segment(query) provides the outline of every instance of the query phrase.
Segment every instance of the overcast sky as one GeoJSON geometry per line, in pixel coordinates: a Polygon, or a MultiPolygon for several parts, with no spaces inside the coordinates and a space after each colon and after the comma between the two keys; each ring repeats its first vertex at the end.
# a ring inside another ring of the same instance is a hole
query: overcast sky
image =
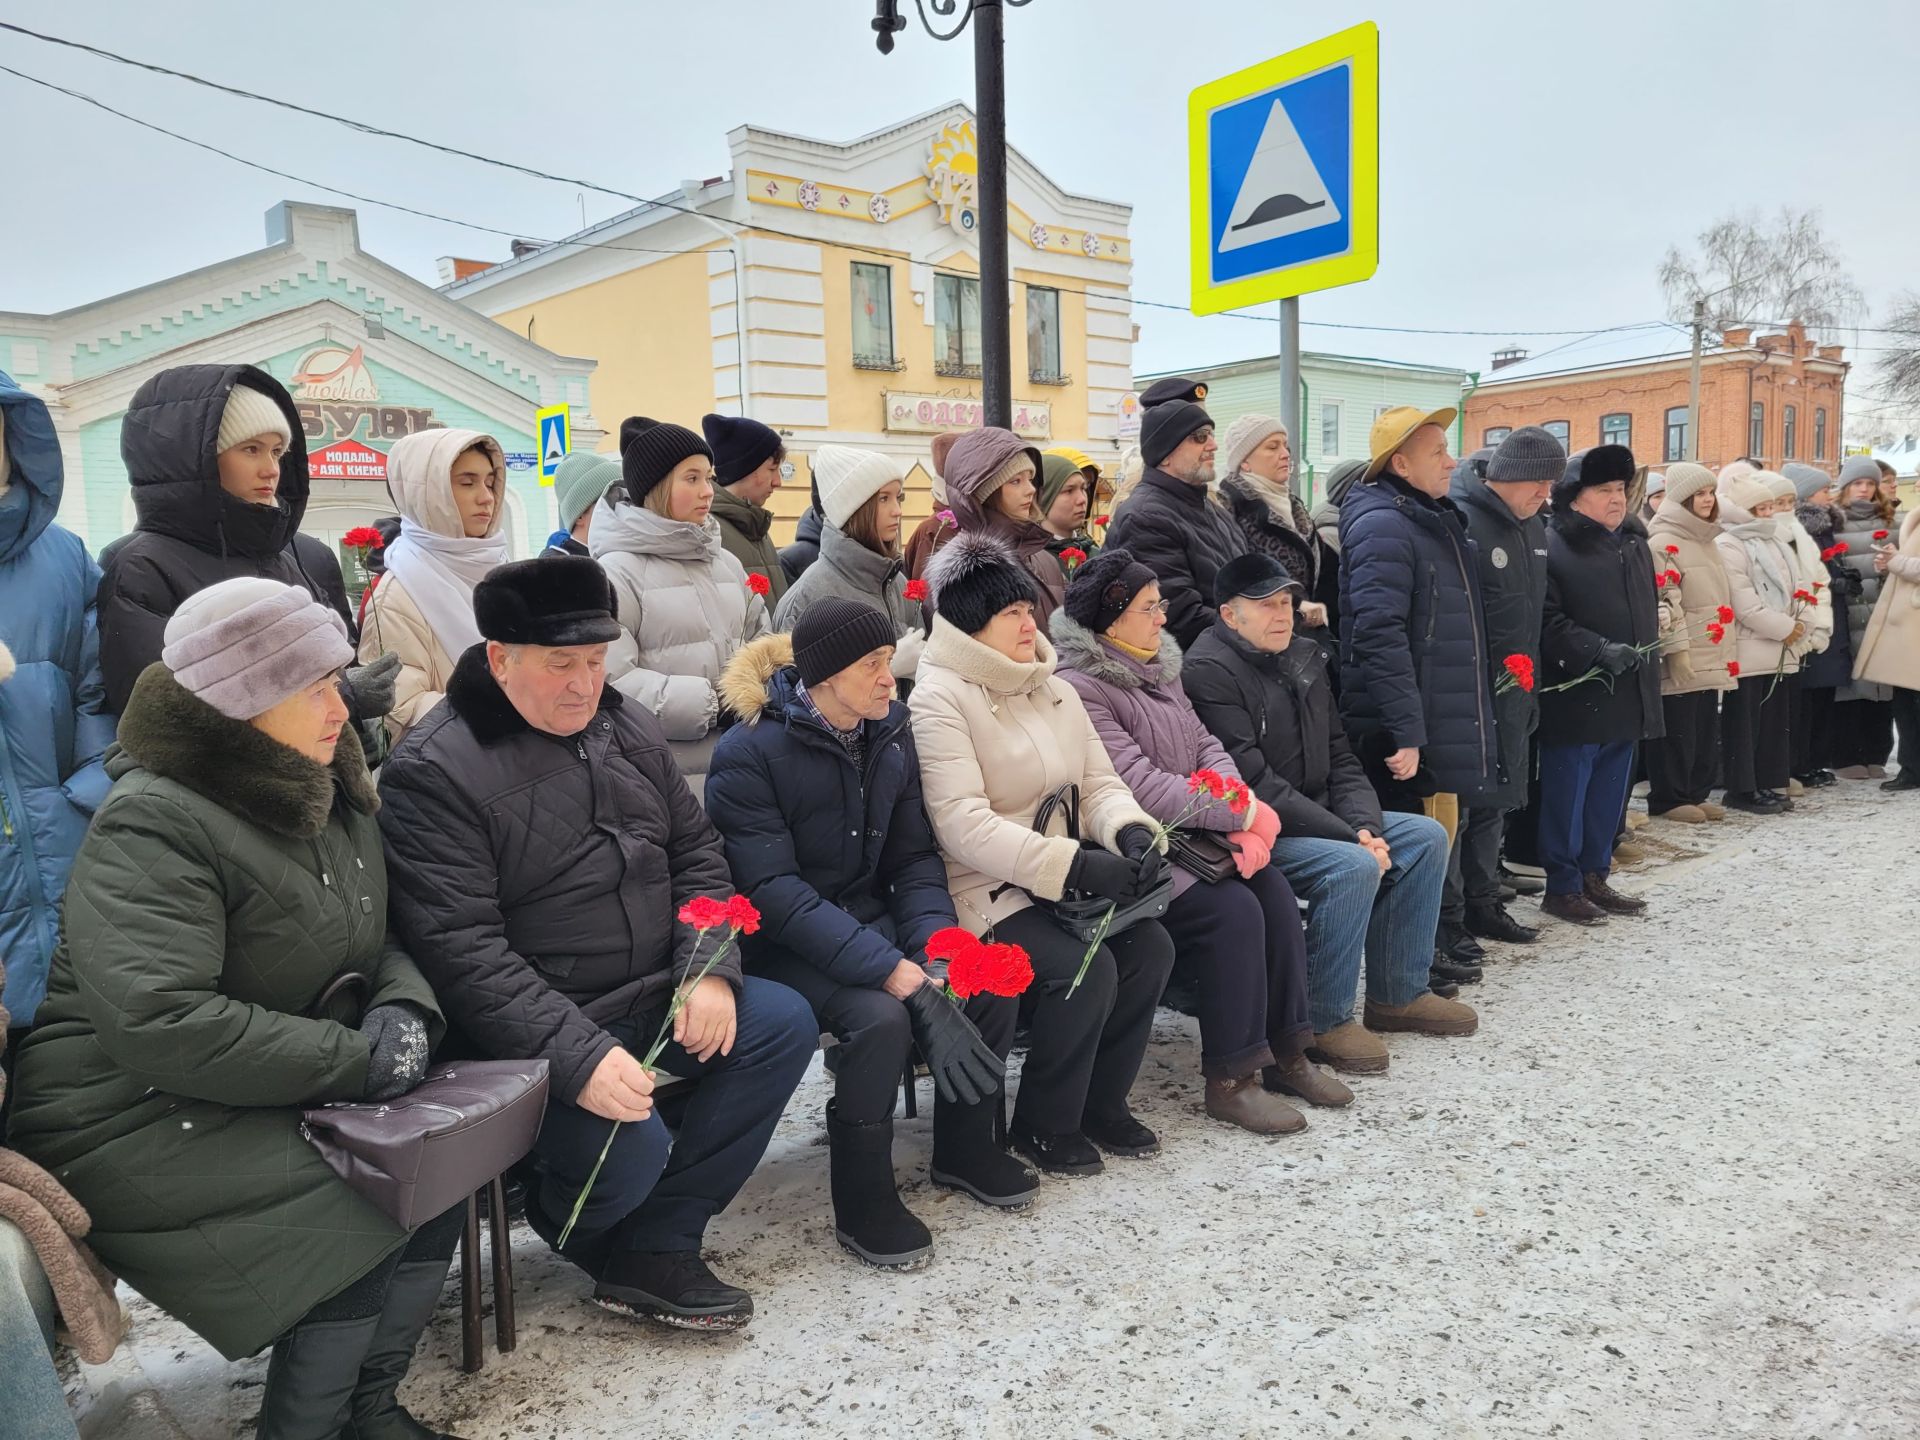
{"type": "MultiPolygon", "coordinates": [[[[1502,334],[1389,334],[1306,326],[1306,348],[1481,367],[1505,338],[1539,351],[1571,337],[1522,337],[1524,330],[1588,330],[1662,315],[1654,271],[1664,249],[1737,207],[1817,206],[1880,321],[1897,290],[1920,287],[1913,236],[1920,231],[1920,111],[1902,67],[1920,57],[1920,7],[1911,0],[1687,0],[1296,3],[1287,0],[1038,0],[1007,13],[1010,140],[1066,189],[1132,203],[1135,298],[1181,302],[1187,297],[1185,99],[1193,86],[1370,17],[1382,28],[1382,262],[1372,282],[1304,297],[1304,319],[1502,334]]],[[[870,0],[547,0],[543,5],[353,0],[286,8],[236,1],[0,0],[0,18],[391,128],[650,196],[727,168],[726,130],[745,122],[841,141],[972,93],[970,39],[937,44],[914,19],[889,58],[874,51],[870,0]]],[[[352,205],[322,190],[255,172],[0,73],[0,120],[9,143],[0,196],[0,309],[60,310],[258,247],[265,210],[284,197],[352,205]]],[[[0,32],[0,62],[306,179],[532,236],[553,237],[580,227],[579,193],[0,32]]],[[[1274,324],[1140,308],[1139,369],[1166,369],[1274,352],[1274,324]]],[[[359,204],[362,242],[385,261],[429,281],[440,254],[504,255],[507,239],[359,204]]],[[[627,208],[627,201],[585,192],[588,221],[627,208]]]]}

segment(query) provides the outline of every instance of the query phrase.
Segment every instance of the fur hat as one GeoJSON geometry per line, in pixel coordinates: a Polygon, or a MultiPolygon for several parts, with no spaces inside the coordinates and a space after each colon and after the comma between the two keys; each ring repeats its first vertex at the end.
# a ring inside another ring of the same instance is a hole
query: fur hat
{"type": "Polygon", "coordinates": [[[785,448],[778,433],[760,422],[744,417],[731,417],[710,413],[702,417],[702,430],[714,461],[716,483],[729,485],[743,479],[785,448]]]}
{"type": "Polygon", "coordinates": [[[1687,504],[1697,494],[1714,488],[1716,481],[1712,471],[1697,463],[1681,461],[1670,464],[1665,473],[1666,477],[1665,498],[1687,504]]]}
{"type": "Polygon", "coordinates": [[[1008,548],[978,531],[962,531],[932,557],[924,575],[932,592],[933,612],[969,636],[979,633],[999,612],[1018,602],[1038,603],[1039,593],[1035,580],[1008,548]]]}
{"type": "Polygon", "coordinates": [[[1632,452],[1628,447],[1616,444],[1602,444],[1574,453],[1566,462],[1563,472],[1552,486],[1552,505],[1556,511],[1566,511],[1580,491],[1586,488],[1613,483],[1632,484],[1637,467],[1632,452]]]}
{"type": "Polygon", "coordinates": [[[286,415],[271,396],[243,384],[234,384],[229,393],[218,431],[216,453],[223,452],[235,445],[262,434],[278,434],[284,443],[291,444],[291,430],[286,415]]]}
{"type": "Polygon", "coordinates": [[[712,460],[712,452],[701,436],[681,426],[635,415],[622,422],[620,433],[621,468],[629,500],[637,505],[683,461],[696,454],[712,460]]]}
{"type": "Polygon", "coordinates": [[[877,609],[865,602],[829,595],[811,603],[792,631],[792,645],[795,664],[803,685],[814,686],[854,664],[879,648],[898,645],[899,637],[891,621],[877,609]]]}
{"type": "Polygon", "coordinates": [[[1156,572],[1140,562],[1126,548],[1107,548],[1076,568],[1065,592],[1063,606],[1070,618],[1095,635],[1103,634],[1129,606],[1136,595],[1146,586],[1157,582],[1156,572]]]}
{"type": "Polygon", "coordinates": [[[165,624],[161,661],[179,684],[231,720],[251,720],[350,663],[355,656],[340,614],[316,601],[308,591],[260,577],[240,577],[209,586],[184,600],[165,624]]]}
{"type": "Polygon", "coordinates": [[[902,469],[896,461],[876,451],[848,446],[823,444],[814,452],[810,463],[823,517],[837,529],[842,529],[863,504],[888,483],[904,478],[902,469]]]}
{"type": "Polygon", "coordinates": [[[483,638],[501,643],[556,647],[607,643],[619,638],[623,630],[615,617],[615,597],[610,583],[597,561],[579,555],[551,553],[494,567],[475,587],[473,602],[477,626],[483,638]]]}

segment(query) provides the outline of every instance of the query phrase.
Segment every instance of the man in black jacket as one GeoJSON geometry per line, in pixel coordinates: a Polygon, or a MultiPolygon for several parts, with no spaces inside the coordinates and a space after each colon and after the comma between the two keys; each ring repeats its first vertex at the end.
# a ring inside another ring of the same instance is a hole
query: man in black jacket
{"type": "Polygon", "coordinates": [[[1655,571],[1643,524],[1629,513],[1628,487],[1636,470],[1632,452],[1622,445],[1602,445],[1572,455],[1554,489],[1542,641],[1544,687],[1593,676],[1573,687],[1541,697],[1539,851],[1547,877],[1544,911],[1582,925],[1602,924],[1610,914],[1639,914],[1647,902],[1621,894],[1608,884],[1614,842],[1632,783],[1634,750],[1639,741],[1665,735],[1658,669],[1651,653],[1661,634],[1655,571]]]}
{"type": "Polygon", "coordinates": [[[1456,963],[1474,964],[1481,957],[1470,936],[1514,943],[1531,943],[1539,933],[1509,916],[1502,902],[1498,865],[1508,812],[1526,805],[1533,734],[1539,720],[1535,684],[1501,680],[1508,659],[1517,656],[1529,673],[1538,666],[1541,628],[1547,581],[1547,533],[1542,512],[1567,461],[1559,440],[1539,426],[1514,429],[1495,450],[1469,458],[1454,474],[1451,493],[1474,543],[1485,626],[1496,688],[1493,705],[1497,741],[1498,779],[1465,810],[1449,867],[1439,946],[1456,963]]]}
{"type": "Polygon", "coordinates": [[[461,1035],[487,1057],[548,1059],[552,1098],[531,1160],[528,1223],[552,1244],[578,1209],[564,1255],[594,1276],[597,1303],[692,1330],[737,1330],[752,1317],[751,1297],[714,1277],[699,1254],[704,1229],[752,1173],[816,1046],[819,1033],[805,1000],[782,984],[742,976],[738,945],[701,977],[729,932],[722,926],[701,935],[675,919],[686,902],[732,891],[719,839],[678,771],[657,720],[604,683],[606,644],[620,634],[605,573],[589,558],[552,555],[498,567],[475,589],[474,610],[483,641],[460,656],[443,705],[410,731],[383,768],[381,826],[388,858],[392,919],[461,1035]],[[660,1031],[676,990],[686,994],[657,1068],[696,1080],[674,1139],[652,1106],[653,1076],[640,1060],[660,1031]]]}
{"type": "Polygon", "coordinates": [[[1294,609],[1304,590],[1275,559],[1252,553],[1224,566],[1215,582],[1219,617],[1186,654],[1181,682],[1203,723],[1227,747],[1247,784],[1280,816],[1281,832],[1270,854],[1308,909],[1311,1058],[1341,1070],[1363,1074],[1387,1069],[1388,1054],[1376,1031],[1403,1031],[1441,1035],[1472,1034],[1478,1023],[1473,1009],[1428,992],[1428,972],[1448,849],[1444,828],[1427,816],[1383,811],[1342,730],[1319,647],[1294,631],[1294,609]],[[1366,971],[1365,1026],[1350,1018],[1363,961],[1366,971]]]}
{"type": "Polygon", "coordinates": [[[1229,511],[1210,498],[1217,448],[1212,419],[1193,396],[1205,390],[1184,379],[1150,386],[1146,397],[1167,396],[1142,408],[1140,449],[1146,469],[1136,487],[1115,513],[1105,545],[1126,549],[1155,573],[1166,608],[1167,628],[1183,648],[1191,645],[1212,621],[1214,580],[1221,566],[1247,551],[1246,539],[1229,511]]]}

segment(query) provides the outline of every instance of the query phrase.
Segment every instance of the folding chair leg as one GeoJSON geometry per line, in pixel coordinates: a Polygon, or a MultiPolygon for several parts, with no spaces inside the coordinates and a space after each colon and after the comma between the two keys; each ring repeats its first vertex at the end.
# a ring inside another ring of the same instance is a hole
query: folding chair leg
{"type": "Polygon", "coordinates": [[[462,1319],[462,1371],[469,1374],[477,1372],[484,1365],[484,1331],[482,1319],[481,1270],[479,1254],[480,1232],[477,1192],[467,1198],[464,1230],[461,1241],[462,1319]]]}
{"type": "Polygon", "coordinates": [[[517,1343],[511,1245],[503,1177],[496,1176],[488,1186],[492,1277],[494,1294],[496,1344],[501,1353],[513,1352],[517,1343]]]}

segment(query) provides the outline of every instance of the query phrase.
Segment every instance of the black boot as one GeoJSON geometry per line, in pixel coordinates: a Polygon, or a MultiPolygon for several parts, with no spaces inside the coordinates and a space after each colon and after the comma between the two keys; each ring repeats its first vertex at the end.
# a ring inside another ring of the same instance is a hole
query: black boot
{"type": "Polygon", "coordinates": [[[558,1222],[547,1214],[539,1198],[540,1185],[536,1182],[529,1186],[524,1212],[528,1225],[554,1252],[586,1273],[592,1279],[597,1282],[613,1249],[613,1229],[590,1236],[574,1233],[563,1249],[557,1242],[564,1225],[564,1217],[558,1222]]]}
{"type": "Polygon", "coordinates": [[[351,1419],[341,1433],[341,1440],[458,1440],[421,1424],[397,1401],[397,1392],[408,1371],[419,1340],[433,1314],[448,1273],[447,1260],[403,1262],[395,1272],[350,1404],[351,1419]]]}
{"type": "Polygon", "coordinates": [[[382,1317],[375,1315],[357,1319],[300,1322],[272,1346],[256,1434],[257,1440],[336,1440],[347,1421],[365,1361],[382,1317]]]}
{"type": "Polygon", "coordinates": [[[1530,944],[1538,938],[1538,930],[1520,923],[1500,904],[1492,901],[1469,905],[1466,917],[1467,929],[1477,936],[1505,943],[1530,944]]]}
{"type": "Polygon", "coordinates": [[[1486,959],[1486,951],[1466,928],[1443,922],[1439,928],[1435,950],[1456,964],[1471,967],[1486,959]]]}
{"type": "Polygon", "coordinates": [[[614,1313],[651,1319],[676,1328],[714,1332],[732,1332],[746,1327],[755,1311],[751,1295],[716,1278],[698,1251],[631,1251],[614,1249],[593,1294],[594,1303],[614,1313]]]}
{"type": "Polygon", "coordinates": [[[999,1093],[976,1105],[951,1104],[936,1100],[933,1128],[933,1151],[930,1175],[935,1184],[962,1191],[984,1204],[998,1208],[1023,1209],[1032,1203],[1038,1191],[1038,1177],[993,1141],[993,1110],[1003,1102],[999,1093]]]}
{"type": "Polygon", "coordinates": [[[932,1238],[926,1226],[900,1201],[892,1160],[893,1119],[855,1125],[839,1119],[835,1102],[829,1101],[827,1114],[830,1156],[830,1179],[836,1238],[843,1247],[872,1266],[889,1269],[912,1269],[925,1264],[932,1256],[932,1238]]]}

